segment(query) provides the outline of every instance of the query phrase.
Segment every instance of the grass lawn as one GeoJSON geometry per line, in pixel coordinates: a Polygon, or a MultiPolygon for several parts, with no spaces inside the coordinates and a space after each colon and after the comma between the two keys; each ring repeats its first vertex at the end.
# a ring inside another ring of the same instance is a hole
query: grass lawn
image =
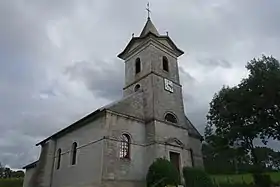
{"type": "Polygon", "coordinates": [[[23,183],[23,178],[18,178],[20,179],[14,178],[10,178],[12,179],[0,179],[0,187],[22,187],[23,183]]]}
{"type": "MultiPolygon", "coordinates": [[[[215,183],[220,183],[218,184],[227,183],[244,183],[242,182],[249,183],[253,183],[253,178],[251,174],[237,174],[235,175],[212,175],[212,178],[215,183]]],[[[271,176],[272,181],[276,183],[280,183],[280,172],[273,172],[271,173],[268,174],[271,176]]]]}

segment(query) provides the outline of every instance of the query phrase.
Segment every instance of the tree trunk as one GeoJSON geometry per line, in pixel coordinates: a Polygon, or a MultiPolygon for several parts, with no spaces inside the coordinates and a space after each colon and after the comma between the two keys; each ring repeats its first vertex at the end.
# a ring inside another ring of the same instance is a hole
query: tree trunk
{"type": "Polygon", "coordinates": [[[253,142],[254,141],[250,140],[250,147],[252,159],[253,164],[254,168],[254,172],[252,173],[261,173],[262,171],[261,165],[257,156],[256,151],[255,153],[255,148],[253,144],[253,142]]]}

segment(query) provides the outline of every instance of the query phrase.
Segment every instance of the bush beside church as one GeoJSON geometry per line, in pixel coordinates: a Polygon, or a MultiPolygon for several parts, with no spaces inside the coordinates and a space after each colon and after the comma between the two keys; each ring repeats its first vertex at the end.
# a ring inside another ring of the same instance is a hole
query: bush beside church
{"type": "MultiPolygon", "coordinates": [[[[181,182],[180,174],[176,167],[168,160],[163,158],[158,158],[153,162],[149,168],[147,175],[146,180],[147,187],[171,187],[178,186],[182,183],[181,182]]],[[[214,185],[209,175],[204,171],[200,169],[187,167],[183,167],[183,175],[185,183],[185,186],[190,187],[214,187],[214,185]]]]}
{"type": "Polygon", "coordinates": [[[146,180],[147,187],[157,187],[174,186],[178,186],[180,182],[180,175],[178,171],[174,165],[169,161],[166,159],[162,158],[158,158],[153,162],[149,168],[147,175],[146,180]]]}
{"type": "MultiPolygon", "coordinates": [[[[254,184],[233,184],[229,183],[223,184],[217,184],[213,183],[212,178],[203,170],[199,168],[188,167],[184,167],[183,170],[184,186],[187,187],[269,187],[273,186],[269,175],[261,174],[254,174],[254,184]]],[[[176,167],[168,160],[164,158],[157,158],[150,166],[146,178],[146,187],[173,187],[180,186],[181,182],[180,174],[176,167]]]]}

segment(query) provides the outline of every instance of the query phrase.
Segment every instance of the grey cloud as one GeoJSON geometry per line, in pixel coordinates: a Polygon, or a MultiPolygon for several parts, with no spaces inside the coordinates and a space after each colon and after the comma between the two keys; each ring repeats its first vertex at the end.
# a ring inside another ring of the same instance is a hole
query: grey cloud
{"type": "Polygon", "coordinates": [[[123,68],[124,70],[123,62],[116,60],[112,62],[107,62],[98,60],[93,63],[88,62],[84,61],[75,63],[74,65],[66,68],[65,73],[69,76],[71,80],[79,80],[87,86],[87,88],[93,92],[93,94],[99,97],[104,97],[111,100],[115,100],[120,98],[122,92],[121,88],[123,87],[124,73],[123,68]]]}
{"type": "Polygon", "coordinates": [[[232,66],[228,61],[224,59],[214,58],[206,58],[202,59],[198,59],[198,62],[202,65],[207,67],[208,68],[214,67],[212,68],[218,67],[227,68],[231,68],[232,66]]]}
{"type": "MultiPolygon", "coordinates": [[[[234,61],[235,65],[243,65],[246,58],[249,59],[263,52],[273,53],[274,55],[278,56],[275,46],[270,46],[273,41],[280,41],[279,34],[279,26],[278,22],[279,12],[279,2],[275,1],[267,2],[250,0],[245,2],[240,0],[235,1],[197,1],[193,3],[189,3],[185,2],[186,6],[177,5],[181,11],[185,10],[185,15],[175,18],[171,16],[166,16],[166,19],[162,19],[162,22],[168,22],[170,26],[170,32],[172,36],[176,38],[176,41],[180,41],[179,44],[186,50],[187,54],[199,56],[206,54],[210,56],[218,56],[222,54],[230,62],[234,61]]],[[[165,7],[164,11],[171,11],[173,10],[165,7]]]]}
{"type": "MultiPolygon", "coordinates": [[[[53,12],[49,10],[41,11],[40,8],[46,8],[46,6],[40,6],[29,1],[24,2],[0,1],[0,8],[0,93],[1,97],[0,102],[0,115],[1,119],[0,126],[0,135],[1,139],[0,150],[0,161],[14,168],[19,168],[23,165],[37,158],[38,148],[35,147],[35,143],[56,131],[67,124],[73,116],[77,117],[77,112],[69,116],[69,110],[67,115],[63,112],[52,112],[52,108],[56,108],[58,104],[49,105],[44,101],[36,98],[40,90],[44,87],[47,81],[45,69],[49,65],[45,63],[51,61],[52,53],[52,45],[49,40],[45,28],[45,21],[56,16],[62,16],[63,10],[67,9],[67,6],[61,6],[59,11],[53,12]],[[54,117],[58,114],[61,114],[56,118],[54,117]]],[[[53,4],[53,8],[57,8],[56,4],[53,4]]],[[[60,111],[66,110],[62,107],[60,111]]]]}
{"type": "Polygon", "coordinates": [[[195,78],[192,76],[185,70],[180,66],[179,67],[179,71],[180,81],[182,85],[183,83],[183,92],[182,90],[184,97],[185,103],[192,102],[194,99],[193,95],[191,91],[191,89],[188,89],[191,87],[196,83],[195,78]]]}
{"type": "Polygon", "coordinates": [[[1,151],[1,160],[2,164],[6,164],[14,168],[20,168],[24,165],[22,164],[33,161],[39,156],[37,155],[39,150],[34,145],[33,142],[37,141],[37,140],[30,137],[31,136],[26,136],[24,135],[20,132],[16,132],[9,130],[11,131],[7,131],[3,136],[2,134],[0,139],[2,143],[0,147],[1,151]],[[5,142],[6,144],[8,146],[5,146],[5,142]],[[9,137],[13,137],[12,139],[9,137]],[[32,147],[29,146],[33,145],[32,147]]]}
{"type": "Polygon", "coordinates": [[[243,30],[243,33],[246,33],[246,37],[255,37],[253,36],[262,37],[275,37],[279,38],[279,34],[280,28],[278,19],[280,2],[276,0],[273,0],[268,3],[264,1],[258,0],[252,0],[244,2],[244,1],[239,0],[230,3],[231,7],[226,13],[224,18],[224,22],[228,21],[228,25],[233,25],[231,27],[234,31],[243,30]]]}
{"type": "Polygon", "coordinates": [[[192,76],[185,70],[180,66],[179,67],[179,71],[180,79],[184,79],[183,80],[188,82],[189,83],[194,83],[195,82],[195,78],[192,76]]]}

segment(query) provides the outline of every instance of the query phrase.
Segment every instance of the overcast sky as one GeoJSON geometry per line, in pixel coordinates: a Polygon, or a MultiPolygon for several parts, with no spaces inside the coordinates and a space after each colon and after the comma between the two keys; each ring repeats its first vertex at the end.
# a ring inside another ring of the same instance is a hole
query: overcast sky
{"type": "MultiPolygon", "coordinates": [[[[122,51],[131,38],[132,33],[139,35],[146,21],[147,15],[145,8],[147,2],[142,0],[86,0],[82,1],[68,0],[19,0],[15,1],[0,0],[0,153],[0,162],[17,169],[38,158],[40,149],[35,144],[58,130],[69,125],[74,121],[102,106],[121,98],[124,81],[124,63],[115,56],[122,51]]],[[[223,85],[235,85],[246,75],[245,64],[254,57],[259,57],[263,54],[270,55],[280,59],[280,0],[274,0],[181,0],[151,0],[152,19],[159,32],[165,34],[167,30],[170,36],[179,48],[185,51],[184,55],[179,58],[180,76],[184,97],[186,115],[202,133],[205,125],[205,118],[211,98],[223,85]]]]}

